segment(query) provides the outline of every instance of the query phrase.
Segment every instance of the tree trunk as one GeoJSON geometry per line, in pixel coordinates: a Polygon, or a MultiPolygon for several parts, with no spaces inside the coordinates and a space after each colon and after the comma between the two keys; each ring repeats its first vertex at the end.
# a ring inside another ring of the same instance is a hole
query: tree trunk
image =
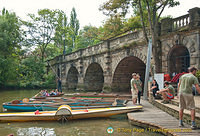
{"type": "Polygon", "coordinates": [[[41,52],[42,62],[44,62],[44,54],[45,56],[44,51],[41,52]]]}
{"type": "MultiPolygon", "coordinates": [[[[154,53],[152,53],[155,65],[155,71],[156,73],[160,73],[162,71],[161,67],[162,69],[162,55],[161,57],[162,53],[161,46],[159,39],[158,41],[157,29],[154,29],[154,32],[152,34],[152,52],[154,53]]],[[[155,25],[154,28],[158,27],[158,25],[155,25]]]]}

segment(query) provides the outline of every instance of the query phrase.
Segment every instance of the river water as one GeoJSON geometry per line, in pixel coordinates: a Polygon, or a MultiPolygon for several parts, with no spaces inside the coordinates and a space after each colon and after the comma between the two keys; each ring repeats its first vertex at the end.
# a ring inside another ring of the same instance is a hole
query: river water
{"type": "MultiPolygon", "coordinates": [[[[99,118],[91,119],[75,120],[64,123],[56,122],[31,122],[17,123],[13,122],[7,123],[0,123],[0,136],[6,136],[10,134],[12,134],[15,136],[161,136],[161,134],[154,133],[147,131],[144,129],[133,126],[129,123],[126,114],[122,114],[124,115],[121,115],[109,118],[99,118]],[[113,130],[113,132],[111,131],[107,131],[109,130],[113,130]]],[[[7,102],[13,100],[20,100],[24,98],[29,98],[33,96],[38,93],[38,90],[15,90],[13,91],[8,90],[4,91],[0,91],[0,111],[3,112],[2,104],[3,102],[7,102]]]]}

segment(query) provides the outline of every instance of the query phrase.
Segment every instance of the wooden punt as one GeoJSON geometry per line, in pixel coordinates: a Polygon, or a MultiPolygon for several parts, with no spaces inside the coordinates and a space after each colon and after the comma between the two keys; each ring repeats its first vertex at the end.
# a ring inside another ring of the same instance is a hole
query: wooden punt
{"type": "Polygon", "coordinates": [[[96,98],[100,97],[111,98],[125,98],[129,99],[133,97],[130,95],[124,94],[118,95],[120,94],[112,94],[98,93],[73,93],[71,94],[64,94],[65,97],[87,97],[87,98],[91,97],[96,98]]]}
{"type": "Polygon", "coordinates": [[[54,111],[46,111],[38,112],[40,111],[32,112],[27,112],[9,113],[0,113],[0,122],[17,122],[36,121],[49,121],[68,120],[81,119],[86,118],[90,118],[107,117],[119,114],[135,111],[143,109],[142,108],[142,106],[121,107],[103,108],[92,109],[76,110],[72,110],[70,106],[66,105],[63,105],[59,107],[58,110],[54,111]]]}
{"type": "Polygon", "coordinates": [[[52,98],[56,97],[60,97],[64,95],[64,93],[60,93],[56,95],[46,96],[37,96],[37,95],[31,98],[36,99],[44,99],[54,97],[52,98]]]}
{"type": "Polygon", "coordinates": [[[95,100],[96,101],[92,100],[86,101],[85,98],[82,102],[82,100],[73,101],[61,102],[42,102],[38,101],[28,102],[23,102],[15,103],[9,102],[3,103],[3,106],[4,110],[11,111],[34,111],[38,110],[43,111],[48,110],[46,111],[55,110],[60,106],[64,104],[70,105],[72,108],[73,109],[78,109],[89,108],[94,107],[92,108],[99,107],[103,107],[124,106],[126,101],[122,100],[111,101],[109,100],[105,101],[95,100]]]}

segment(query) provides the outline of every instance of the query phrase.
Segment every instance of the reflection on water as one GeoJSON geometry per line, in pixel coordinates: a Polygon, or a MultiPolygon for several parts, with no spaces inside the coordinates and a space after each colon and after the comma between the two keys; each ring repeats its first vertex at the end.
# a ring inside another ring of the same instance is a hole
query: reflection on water
{"type": "Polygon", "coordinates": [[[17,131],[17,135],[20,136],[56,136],[54,129],[55,128],[49,128],[35,127],[32,127],[28,128],[19,128],[17,131]]]}
{"type": "Polygon", "coordinates": [[[38,90],[0,90],[0,97],[1,95],[0,100],[0,111],[3,111],[2,104],[2,103],[7,102],[14,100],[22,100],[24,98],[30,98],[39,92],[38,90]]]}
{"type": "MultiPolygon", "coordinates": [[[[134,126],[133,126],[128,122],[126,114],[121,115],[113,117],[114,118],[103,118],[91,119],[75,120],[67,122],[63,124],[58,122],[25,122],[21,123],[17,122],[4,123],[0,123],[0,136],[6,136],[9,134],[14,134],[14,136],[161,136],[161,134],[151,133],[153,132],[143,131],[137,132],[134,130],[143,130],[145,129],[138,128],[134,126]],[[111,134],[108,133],[107,130],[109,127],[113,128],[113,133],[111,134]]],[[[38,91],[36,90],[21,90],[19,91],[1,91],[0,94],[0,105],[4,102],[19,99],[17,100],[22,99],[27,97],[29,98],[35,95],[38,91]]],[[[2,112],[2,104],[1,106],[1,110],[2,112]]]]}
{"type": "Polygon", "coordinates": [[[67,136],[161,136],[161,134],[158,134],[146,131],[143,129],[132,126],[126,119],[110,118],[104,118],[102,119],[90,119],[78,120],[70,121],[64,124],[57,122],[39,122],[11,123],[1,123],[0,126],[0,130],[1,134],[0,135],[5,136],[12,133],[15,136],[67,136]],[[108,133],[107,130],[109,127],[113,128],[113,133],[111,134],[108,133]],[[136,132],[136,130],[141,130],[139,131],[141,132],[136,132]]]}

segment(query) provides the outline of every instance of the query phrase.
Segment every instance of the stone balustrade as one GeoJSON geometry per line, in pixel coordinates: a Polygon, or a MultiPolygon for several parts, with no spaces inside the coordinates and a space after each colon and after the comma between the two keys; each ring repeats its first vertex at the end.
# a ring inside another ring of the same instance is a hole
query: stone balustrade
{"type": "Polygon", "coordinates": [[[186,14],[186,15],[181,16],[173,19],[172,22],[172,29],[173,31],[181,28],[189,25],[190,21],[189,16],[189,14],[186,14]]]}
{"type": "Polygon", "coordinates": [[[191,29],[195,29],[195,28],[200,26],[200,8],[196,8],[198,7],[194,8],[193,8],[188,11],[189,14],[184,15],[173,19],[171,18],[165,18],[161,20],[161,35],[163,35],[173,32],[178,31],[184,27],[191,29]]]}

